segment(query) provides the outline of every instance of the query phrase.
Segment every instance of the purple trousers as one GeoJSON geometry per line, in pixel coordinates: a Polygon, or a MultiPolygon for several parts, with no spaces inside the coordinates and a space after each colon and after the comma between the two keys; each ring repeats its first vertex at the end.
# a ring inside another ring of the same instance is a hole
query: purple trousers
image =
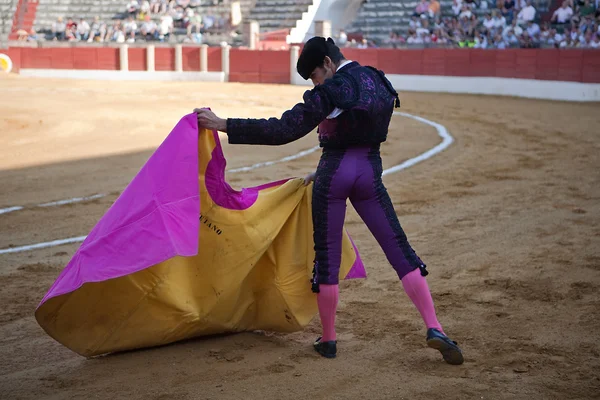
{"type": "Polygon", "coordinates": [[[351,203],[376,239],[383,250],[388,260],[401,279],[408,273],[420,267],[422,275],[426,275],[425,265],[411,247],[401,226],[388,193],[382,181],[382,162],[378,146],[336,150],[324,149],[315,176],[312,200],[315,250],[316,254],[313,283],[313,291],[318,292],[318,284],[338,284],[338,279],[341,260],[342,240],[347,198],[351,203]]]}

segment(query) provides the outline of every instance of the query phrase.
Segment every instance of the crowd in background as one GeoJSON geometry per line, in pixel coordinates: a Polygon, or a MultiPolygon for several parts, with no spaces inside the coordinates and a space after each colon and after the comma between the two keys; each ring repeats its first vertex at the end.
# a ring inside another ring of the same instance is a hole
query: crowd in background
{"type": "MultiPolygon", "coordinates": [[[[530,48],[547,47],[570,48],[600,48],[600,13],[598,7],[600,0],[566,0],[553,12],[549,21],[541,21],[540,14],[531,0],[497,0],[493,9],[486,0],[453,0],[451,15],[442,15],[440,4],[437,0],[420,0],[412,16],[406,36],[392,31],[386,43],[380,43],[379,46],[397,47],[401,45],[424,45],[428,44],[475,48],[530,48]]],[[[350,46],[375,46],[373,42],[363,39],[362,43],[349,43],[350,46]]]]}
{"type": "MultiPolygon", "coordinates": [[[[123,13],[109,21],[102,21],[98,16],[89,21],[84,18],[67,18],[59,17],[51,26],[48,39],[58,41],[67,41],[132,43],[139,40],[148,41],[167,41],[177,28],[185,37],[184,42],[202,43],[204,34],[230,32],[230,20],[228,14],[219,14],[212,11],[210,5],[216,5],[223,0],[211,0],[207,7],[199,7],[202,5],[207,6],[206,1],[196,0],[131,0],[124,7],[123,13]]],[[[38,40],[42,38],[33,29],[30,33],[24,32],[20,35],[20,40],[38,40]]]]}

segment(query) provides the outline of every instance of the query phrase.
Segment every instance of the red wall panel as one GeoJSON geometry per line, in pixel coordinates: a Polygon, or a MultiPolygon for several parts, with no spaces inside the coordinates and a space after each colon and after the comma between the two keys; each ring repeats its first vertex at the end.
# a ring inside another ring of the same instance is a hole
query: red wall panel
{"type": "Polygon", "coordinates": [[[286,84],[290,82],[290,54],[286,51],[274,51],[265,50],[260,51],[259,60],[260,83],[277,83],[286,84]]]}
{"type": "Polygon", "coordinates": [[[558,80],[565,81],[569,81],[582,82],[582,73],[583,69],[582,66],[584,50],[570,49],[560,50],[558,70],[558,80]]]}
{"type": "Polygon", "coordinates": [[[537,50],[533,49],[521,49],[517,50],[513,50],[515,53],[515,60],[516,66],[514,74],[510,77],[516,78],[527,79],[535,79],[537,64],[537,50]]]}
{"type": "Polygon", "coordinates": [[[596,50],[586,50],[583,52],[582,69],[582,82],[589,83],[600,83],[600,51],[596,50]]]}
{"type": "Polygon", "coordinates": [[[378,51],[378,58],[376,66],[387,74],[395,74],[400,73],[401,69],[400,62],[400,55],[401,53],[396,50],[392,49],[382,49],[378,51]]]}
{"type": "Polygon", "coordinates": [[[73,69],[74,67],[73,54],[74,48],[52,48],[51,51],[51,68],[56,69],[73,69]]]}
{"type": "Polygon", "coordinates": [[[74,50],[73,55],[73,68],[78,69],[98,69],[98,49],[94,48],[82,48],[74,50]]]}
{"type": "Polygon", "coordinates": [[[422,63],[421,74],[426,75],[438,75],[442,76],[446,74],[446,64],[445,60],[446,56],[446,51],[443,49],[430,49],[423,53],[422,59],[422,63]]]}
{"type": "Polygon", "coordinates": [[[469,50],[464,49],[461,51],[445,50],[444,57],[445,55],[445,64],[444,71],[447,76],[470,76],[470,55],[469,50]]]}
{"type": "Polygon", "coordinates": [[[517,66],[516,62],[516,58],[518,50],[512,49],[507,49],[495,52],[496,73],[495,76],[498,77],[505,77],[510,78],[514,77],[516,68],[517,66]]]}
{"type": "MultiPolygon", "coordinates": [[[[209,72],[218,72],[222,71],[221,47],[209,47],[207,50],[208,67],[207,68],[209,72]]],[[[231,67],[231,60],[230,65],[231,67]]]]}
{"type": "Polygon", "coordinates": [[[201,52],[199,47],[182,47],[182,65],[183,71],[200,71],[200,54],[201,52]]]}
{"type": "Polygon", "coordinates": [[[470,57],[470,76],[477,77],[492,77],[496,75],[496,56],[495,54],[496,50],[473,49],[469,49],[470,57]]]}
{"type": "Polygon", "coordinates": [[[557,80],[558,76],[559,58],[560,54],[558,49],[542,49],[537,51],[536,70],[535,78],[542,80],[557,80]]]}
{"type": "Polygon", "coordinates": [[[97,68],[101,70],[120,70],[119,48],[97,48],[97,57],[98,63],[97,68]]]}
{"type": "Polygon", "coordinates": [[[128,58],[129,70],[134,71],[143,71],[147,70],[146,53],[146,48],[128,48],[128,58]]]}
{"type": "Polygon", "coordinates": [[[21,52],[22,58],[22,64],[21,68],[51,68],[52,62],[52,48],[23,48],[21,52]]]}
{"type": "Polygon", "coordinates": [[[257,51],[238,49],[230,49],[230,70],[229,81],[233,82],[260,83],[260,61],[261,51],[257,51]]]}
{"type": "Polygon", "coordinates": [[[174,48],[166,48],[157,47],[155,50],[155,71],[175,71],[175,60],[174,58],[175,52],[174,48]]]}
{"type": "Polygon", "coordinates": [[[401,74],[416,75],[420,75],[422,70],[422,62],[424,51],[422,50],[407,50],[405,51],[399,52],[399,69],[397,73],[401,74]]]}

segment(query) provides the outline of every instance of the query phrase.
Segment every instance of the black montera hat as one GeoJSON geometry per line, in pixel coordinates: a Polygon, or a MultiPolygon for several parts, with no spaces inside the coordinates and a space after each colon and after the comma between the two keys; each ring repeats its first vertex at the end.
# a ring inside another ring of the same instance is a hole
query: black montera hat
{"type": "Polygon", "coordinates": [[[299,57],[297,64],[297,72],[307,81],[315,68],[323,64],[325,57],[329,55],[328,43],[335,46],[334,42],[331,38],[327,38],[316,36],[307,41],[299,57]]]}

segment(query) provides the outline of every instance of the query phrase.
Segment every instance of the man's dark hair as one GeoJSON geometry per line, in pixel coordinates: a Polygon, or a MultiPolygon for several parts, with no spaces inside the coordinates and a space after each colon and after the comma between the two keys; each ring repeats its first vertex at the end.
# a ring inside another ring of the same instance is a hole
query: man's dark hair
{"type": "Polygon", "coordinates": [[[308,79],[315,68],[323,66],[325,57],[328,56],[336,64],[345,58],[344,57],[339,48],[331,38],[326,38],[316,36],[307,41],[299,57],[297,64],[297,72],[306,80],[308,79]]]}

